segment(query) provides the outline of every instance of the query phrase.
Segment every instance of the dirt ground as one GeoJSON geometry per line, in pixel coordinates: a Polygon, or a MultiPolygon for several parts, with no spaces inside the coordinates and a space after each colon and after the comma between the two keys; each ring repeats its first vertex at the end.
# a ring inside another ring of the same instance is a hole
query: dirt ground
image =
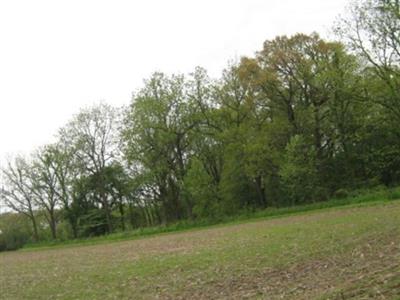
{"type": "Polygon", "coordinates": [[[0,253],[0,299],[400,299],[400,203],[387,205],[324,211],[248,223],[162,235],[136,240],[94,245],[42,250],[0,253]]]}

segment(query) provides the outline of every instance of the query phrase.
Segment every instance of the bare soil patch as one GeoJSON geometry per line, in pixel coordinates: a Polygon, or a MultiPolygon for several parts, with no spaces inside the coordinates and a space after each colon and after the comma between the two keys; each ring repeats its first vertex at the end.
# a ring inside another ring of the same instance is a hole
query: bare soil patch
{"type": "Polygon", "coordinates": [[[136,240],[94,245],[41,250],[4,253],[0,253],[0,299],[243,299],[400,299],[400,203],[329,210],[254,222],[162,235],[136,240]]]}

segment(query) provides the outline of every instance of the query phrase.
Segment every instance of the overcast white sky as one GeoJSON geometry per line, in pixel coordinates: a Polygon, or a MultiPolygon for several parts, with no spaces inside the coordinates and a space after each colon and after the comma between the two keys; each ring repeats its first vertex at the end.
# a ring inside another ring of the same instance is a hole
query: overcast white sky
{"type": "Polygon", "coordinates": [[[29,152],[38,146],[51,141],[58,128],[64,124],[82,107],[103,100],[111,104],[118,105],[129,103],[132,91],[141,87],[143,79],[155,71],[188,73],[198,65],[206,68],[212,76],[217,76],[229,60],[245,55],[251,55],[261,48],[263,41],[277,35],[316,31],[325,36],[337,16],[343,12],[347,0],[173,0],[112,1],[90,0],[42,1],[0,0],[0,163],[7,153],[29,152]]]}

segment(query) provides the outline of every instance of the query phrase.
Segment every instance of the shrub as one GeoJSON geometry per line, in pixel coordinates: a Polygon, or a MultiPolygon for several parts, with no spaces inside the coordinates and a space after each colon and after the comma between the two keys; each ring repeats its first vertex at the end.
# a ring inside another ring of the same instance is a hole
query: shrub
{"type": "Polygon", "coordinates": [[[349,197],[349,194],[348,190],[344,189],[345,188],[341,188],[335,191],[333,197],[339,199],[343,199],[349,197]]]}
{"type": "Polygon", "coordinates": [[[15,250],[20,248],[28,242],[30,238],[30,233],[29,228],[26,223],[25,217],[17,214],[6,214],[1,216],[0,229],[0,251],[15,250]]]}

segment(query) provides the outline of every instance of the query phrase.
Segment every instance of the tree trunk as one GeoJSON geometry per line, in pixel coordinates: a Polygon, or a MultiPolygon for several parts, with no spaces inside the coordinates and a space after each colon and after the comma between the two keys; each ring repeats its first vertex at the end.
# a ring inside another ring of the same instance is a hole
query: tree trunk
{"type": "Polygon", "coordinates": [[[265,189],[263,185],[262,175],[261,177],[260,175],[255,178],[256,193],[257,191],[259,205],[262,207],[266,207],[266,202],[265,189]]]}
{"type": "Polygon", "coordinates": [[[125,223],[125,214],[123,205],[122,200],[123,199],[120,199],[119,204],[119,209],[121,217],[121,227],[124,232],[126,230],[125,223]]]}
{"type": "Polygon", "coordinates": [[[74,221],[70,223],[72,228],[73,238],[76,239],[78,238],[78,232],[77,225],[75,221],[74,221]]]}
{"type": "Polygon", "coordinates": [[[129,210],[129,220],[132,228],[135,228],[136,227],[135,220],[133,215],[133,211],[132,204],[130,201],[128,206],[129,210]]]}
{"type": "Polygon", "coordinates": [[[56,221],[54,216],[54,212],[52,212],[50,216],[50,227],[51,231],[52,239],[57,239],[56,221]]]}
{"type": "Polygon", "coordinates": [[[106,215],[106,219],[107,225],[108,233],[112,233],[113,232],[113,228],[111,215],[109,205],[107,200],[107,196],[105,195],[101,195],[102,202],[104,210],[106,215]]]}
{"type": "Polygon", "coordinates": [[[314,142],[316,150],[316,157],[318,162],[320,162],[322,158],[322,141],[321,126],[320,111],[319,106],[315,106],[314,113],[315,128],[314,129],[314,142]]]}
{"type": "Polygon", "coordinates": [[[68,209],[67,212],[68,216],[67,217],[68,221],[70,224],[72,231],[73,237],[74,239],[78,238],[78,233],[77,222],[76,217],[75,217],[70,209],[68,209]]]}
{"type": "Polygon", "coordinates": [[[64,192],[63,204],[64,202],[64,207],[66,214],[66,218],[71,226],[73,238],[76,239],[78,236],[78,231],[76,221],[76,219],[71,208],[70,207],[67,200],[64,199],[67,199],[64,192]]]}
{"type": "Polygon", "coordinates": [[[33,228],[33,237],[35,242],[38,242],[39,241],[39,237],[37,225],[35,217],[34,218],[33,213],[30,218],[31,218],[31,220],[33,228]]]}
{"type": "Polygon", "coordinates": [[[153,225],[150,209],[146,206],[145,205],[142,209],[143,214],[145,218],[147,228],[148,227],[153,225]]]}

